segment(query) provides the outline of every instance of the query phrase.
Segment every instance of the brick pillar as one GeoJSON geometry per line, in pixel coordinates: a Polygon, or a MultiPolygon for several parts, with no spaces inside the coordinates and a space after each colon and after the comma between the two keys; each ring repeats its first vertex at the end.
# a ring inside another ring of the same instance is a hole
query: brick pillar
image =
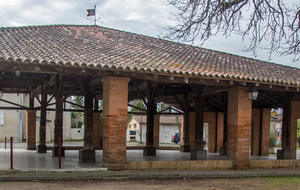
{"type": "Polygon", "coordinates": [[[290,124],[291,122],[290,139],[290,150],[294,151],[293,152],[292,157],[292,159],[296,159],[297,144],[297,120],[300,119],[300,101],[291,101],[291,118],[290,124]]]}
{"type": "Polygon", "coordinates": [[[278,150],[277,153],[277,159],[296,159],[297,143],[297,119],[300,119],[300,101],[293,101],[289,99],[285,101],[284,106],[283,112],[282,133],[282,150],[278,150]]]}
{"type": "Polygon", "coordinates": [[[250,167],[249,151],[250,143],[251,116],[252,110],[252,106],[250,101],[248,100],[247,93],[248,88],[242,87],[236,87],[228,90],[228,138],[227,155],[228,159],[233,161],[233,164],[236,169],[249,169],[250,167]]]}
{"type": "Polygon", "coordinates": [[[27,110],[26,113],[26,144],[27,150],[36,150],[36,110],[27,110]]]}
{"type": "Polygon", "coordinates": [[[160,115],[154,115],[154,123],[153,138],[153,146],[157,148],[159,147],[159,138],[160,122],[160,115]]]}
{"type": "Polygon", "coordinates": [[[257,108],[253,108],[255,109],[252,109],[252,115],[251,132],[251,154],[252,156],[256,156],[260,155],[260,149],[261,131],[261,109],[257,108]]]}
{"type": "Polygon", "coordinates": [[[208,152],[216,152],[216,140],[217,128],[216,124],[217,119],[216,114],[215,112],[205,112],[204,115],[204,123],[208,123],[208,143],[207,141],[208,149],[207,147],[208,152]]]}
{"type": "Polygon", "coordinates": [[[101,113],[99,112],[94,112],[93,115],[93,146],[95,150],[99,150],[101,149],[100,144],[101,143],[100,140],[100,117],[101,113]]]}
{"type": "Polygon", "coordinates": [[[261,150],[260,155],[263,156],[269,156],[269,145],[270,127],[270,120],[271,114],[270,116],[271,109],[267,109],[265,108],[263,109],[262,110],[262,123],[261,134],[262,132],[261,139],[261,150]]]}
{"type": "Polygon", "coordinates": [[[223,136],[224,120],[224,113],[222,112],[217,112],[217,132],[216,147],[218,154],[220,151],[220,147],[223,147],[223,136]]]}
{"type": "Polygon", "coordinates": [[[270,123],[270,109],[261,109],[255,108],[253,109],[252,110],[252,114],[251,135],[251,155],[256,156],[260,155],[263,156],[269,156],[269,143],[270,123]]]}
{"type": "Polygon", "coordinates": [[[108,167],[109,170],[127,169],[126,150],[126,132],[127,116],[128,94],[128,86],[129,78],[125,78],[109,76],[102,79],[103,87],[103,164],[108,167]]]}
{"type": "Polygon", "coordinates": [[[189,143],[191,151],[192,149],[196,149],[195,146],[195,112],[189,112],[189,143]]]}

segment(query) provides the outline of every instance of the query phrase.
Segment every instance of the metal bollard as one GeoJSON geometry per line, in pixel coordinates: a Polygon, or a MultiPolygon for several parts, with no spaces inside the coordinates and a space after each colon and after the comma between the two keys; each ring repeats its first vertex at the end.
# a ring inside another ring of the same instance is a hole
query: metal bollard
{"type": "Polygon", "coordinates": [[[58,138],[59,144],[58,150],[59,160],[59,168],[61,168],[61,137],[58,138]]]}
{"type": "Polygon", "coordinates": [[[6,148],[7,137],[5,137],[5,150],[6,148]]]}
{"type": "Polygon", "coordinates": [[[13,169],[13,137],[10,137],[11,143],[10,141],[11,145],[10,144],[11,148],[10,146],[11,153],[11,169],[13,169]]]}

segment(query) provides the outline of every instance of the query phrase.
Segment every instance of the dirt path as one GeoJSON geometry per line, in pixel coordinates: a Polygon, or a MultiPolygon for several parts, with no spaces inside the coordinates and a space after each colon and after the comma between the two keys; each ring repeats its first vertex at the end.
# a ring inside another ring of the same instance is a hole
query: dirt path
{"type": "Polygon", "coordinates": [[[159,189],[168,190],[184,190],[205,189],[209,190],[234,189],[241,189],[245,190],[250,189],[260,189],[264,190],[271,189],[282,189],[286,190],[295,189],[300,189],[300,177],[283,177],[277,178],[271,177],[273,178],[252,178],[230,179],[184,179],[142,180],[130,180],[108,181],[59,181],[37,182],[0,182],[0,189],[12,190],[51,190],[56,189],[75,190],[79,189],[90,190],[96,189],[107,190],[105,189],[114,190],[155,190],[159,189]]]}

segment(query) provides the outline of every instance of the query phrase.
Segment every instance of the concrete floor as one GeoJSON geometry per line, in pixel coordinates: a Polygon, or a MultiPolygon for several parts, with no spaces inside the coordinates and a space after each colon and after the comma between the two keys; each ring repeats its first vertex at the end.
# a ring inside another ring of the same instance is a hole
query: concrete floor
{"type": "MultiPolygon", "coordinates": [[[[14,169],[21,170],[37,170],[58,169],[58,157],[52,157],[52,151],[47,150],[47,153],[41,154],[36,153],[36,151],[28,150],[25,149],[26,145],[25,143],[15,142],[13,152],[14,169]]],[[[127,150],[127,161],[179,161],[190,160],[190,153],[184,153],[177,150],[157,150],[157,156],[143,156],[142,150],[127,150]]],[[[66,150],[64,159],[62,157],[62,168],[67,169],[94,168],[102,168],[102,150],[96,150],[96,163],[79,163],[79,150],[66,150]]],[[[10,168],[10,151],[9,144],[7,144],[7,149],[4,149],[4,143],[0,141],[0,170],[6,170],[10,168]]],[[[276,160],[276,154],[268,156],[250,156],[251,160],[276,160]]],[[[208,160],[227,160],[227,156],[221,156],[217,153],[208,153],[208,160]]],[[[64,142],[64,146],[78,146],[82,145],[82,142],[64,142]]],[[[300,159],[300,151],[297,151],[297,158],[300,159]]]]}

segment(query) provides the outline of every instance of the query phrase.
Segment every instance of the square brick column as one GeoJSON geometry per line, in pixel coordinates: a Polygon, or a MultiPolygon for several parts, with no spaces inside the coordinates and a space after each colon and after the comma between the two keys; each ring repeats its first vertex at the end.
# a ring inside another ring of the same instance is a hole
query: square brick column
{"type": "Polygon", "coordinates": [[[27,150],[36,150],[36,110],[27,110],[26,113],[26,146],[27,150]]]}
{"type": "Polygon", "coordinates": [[[128,95],[128,86],[129,78],[125,78],[109,76],[102,79],[103,87],[103,164],[110,170],[118,170],[127,168],[126,151],[126,131],[127,117],[128,95]]]}
{"type": "Polygon", "coordinates": [[[263,156],[269,156],[269,143],[270,129],[270,125],[271,109],[262,108],[262,119],[261,138],[261,142],[260,155],[263,156]]]}
{"type": "Polygon", "coordinates": [[[256,156],[260,155],[260,150],[261,132],[261,109],[257,108],[253,108],[255,109],[252,109],[252,115],[251,132],[251,154],[252,156],[256,156]]]}
{"type": "Polygon", "coordinates": [[[159,147],[159,135],[160,119],[160,115],[154,115],[154,122],[153,137],[153,146],[157,148],[159,147]]]}
{"type": "Polygon", "coordinates": [[[250,145],[251,116],[252,112],[252,106],[250,101],[248,100],[247,93],[248,88],[242,87],[236,87],[228,90],[228,138],[227,155],[228,159],[233,161],[234,169],[249,169],[250,167],[249,151],[250,145]]]}
{"type": "Polygon", "coordinates": [[[217,129],[217,125],[216,120],[217,122],[217,116],[215,112],[205,112],[204,115],[204,123],[208,123],[208,143],[207,141],[208,149],[207,147],[208,152],[216,152],[216,143],[217,129]]]}
{"type": "Polygon", "coordinates": [[[296,159],[297,144],[297,120],[300,119],[300,101],[291,101],[291,116],[290,121],[291,125],[290,130],[290,150],[294,151],[293,152],[292,157],[292,159],[296,159]]]}
{"type": "Polygon", "coordinates": [[[95,150],[99,150],[101,149],[100,144],[101,144],[100,139],[100,117],[101,113],[99,112],[94,112],[93,115],[93,146],[95,150]]]}
{"type": "Polygon", "coordinates": [[[255,108],[253,109],[252,110],[252,114],[251,135],[251,155],[256,156],[260,155],[263,156],[269,156],[269,143],[270,123],[270,109],[263,109],[255,108]]]}
{"type": "Polygon", "coordinates": [[[195,112],[189,112],[189,143],[191,151],[193,149],[195,149],[195,112]]]}
{"type": "Polygon", "coordinates": [[[222,112],[217,112],[217,139],[216,146],[218,154],[220,151],[220,147],[223,147],[223,137],[224,121],[224,113],[222,112]]]}
{"type": "Polygon", "coordinates": [[[296,159],[297,141],[297,119],[300,119],[300,101],[293,101],[289,99],[284,103],[283,117],[282,130],[282,150],[278,150],[277,153],[277,159],[296,159]]]}

